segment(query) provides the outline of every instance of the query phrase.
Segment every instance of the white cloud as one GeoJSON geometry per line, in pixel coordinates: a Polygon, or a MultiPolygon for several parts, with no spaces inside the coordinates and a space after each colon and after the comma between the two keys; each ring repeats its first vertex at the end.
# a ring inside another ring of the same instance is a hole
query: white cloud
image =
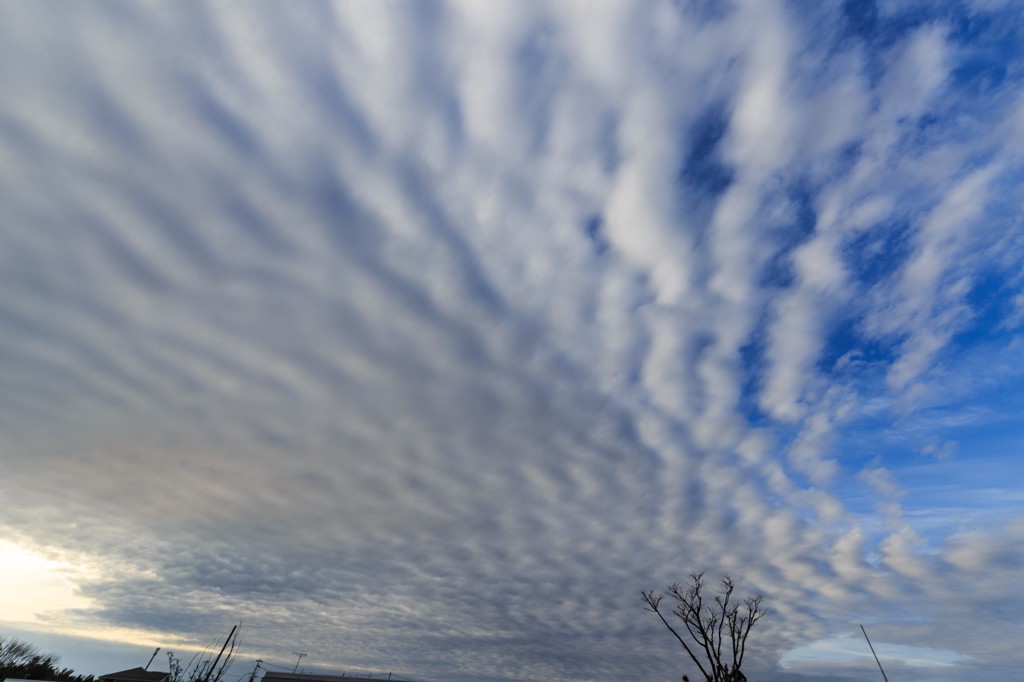
{"type": "MultiPolygon", "coordinates": [[[[856,635],[837,635],[802,646],[787,653],[783,660],[783,665],[787,667],[799,667],[803,664],[817,664],[824,667],[856,662],[862,662],[864,669],[876,664],[866,642],[859,640],[856,635]]],[[[968,658],[953,651],[921,647],[915,647],[883,642],[871,642],[880,659],[886,662],[891,668],[893,664],[904,665],[913,668],[930,668],[951,666],[968,658]]]]}
{"type": "MultiPolygon", "coordinates": [[[[995,597],[1018,558],[990,531],[917,529],[895,469],[882,462],[851,483],[866,454],[845,440],[858,421],[934,403],[905,401],[936,381],[936,365],[974,314],[971,292],[1003,230],[1020,227],[990,209],[996,189],[1012,183],[1021,150],[998,143],[1013,113],[994,111],[990,135],[964,142],[944,105],[957,52],[942,24],[925,25],[877,55],[846,41],[822,46],[822,33],[783,3],[741,3],[711,16],[671,3],[384,4],[327,6],[199,5],[78,9],[66,20],[45,7],[6,7],[0,30],[0,212],[0,316],[0,446],[10,459],[0,489],[61,491],[5,508],[0,523],[32,540],[92,557],[102,575],[78,581],[93,607],[69,615],[79,627],[107,624],[205,639],[226,617],[252,623],[254,645],[277,655],[299,644],[319,651],[325,666],[388,667],[425,677],[584,679],[675,671],[670,649],[637,659],[659,633],[641,610],[637,593],[700,568],[729,571],[772,602],[773,624],[758,639],[760,673],[797,643],[841,631],[851,612],[878,614],[883,642],[929,643],[974,656],[1007,649],[1000,614],[978,636],[958,644],[948,621],[995,597]],[[918,144],[911,129],[930,112],[946,126],[918,144]],[[714,191],[700,185],[699,154],[722,168],[714,191]],[[914,629],[894,637],[907,615],[920,612],[914,629]],[[711,117],[723,129],[702,139],[701,124],[711,117]],[[997,567],[987,579],[972,551],[997,567]]],[[[945,453],[923,435],[910,451],[945,453]]],[[[834,7],[813,15],[838,31],[834,7]]]]}

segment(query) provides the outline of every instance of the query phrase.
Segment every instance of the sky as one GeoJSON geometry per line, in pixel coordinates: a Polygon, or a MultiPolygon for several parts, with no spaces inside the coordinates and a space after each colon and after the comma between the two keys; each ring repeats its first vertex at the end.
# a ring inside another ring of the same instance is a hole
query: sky
{"type": "Polygon", "coordinates": [[[258,658],[273,666],[330,672],[388,672],[422,682],[673,680],[696,671],[639,595],[699,572],[734,576],[743,594],[763,593],[770,612],[751,634],[746,673],[759,681],[874,680],[880,675],[858,627],[864,625],[891,679],[937,682],[1006,680],[1024,667],[1020,638],[1024,530],[1024,6],[1011,0],[427,1],[47,3],[0,1],[0,610],[0,631],[38,643],[86,674],[144,665],[155,646],[180,651],[211,645],[242,621],[241,676],[258,658]]]}

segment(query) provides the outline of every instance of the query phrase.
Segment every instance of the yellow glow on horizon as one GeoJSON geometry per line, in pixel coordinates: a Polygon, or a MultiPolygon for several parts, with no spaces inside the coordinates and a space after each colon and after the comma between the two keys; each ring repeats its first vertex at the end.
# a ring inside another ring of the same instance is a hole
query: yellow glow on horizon
{"type": "Polygon", "coordinates": [[[200,648],[181,637],[157,632],[111,626],[92,626],[88,627],[37,622],[28,624],[18,623],[25,630],[118,644],[124,644],[148,647],[160,647],[164,648],[173,647],[175,651],[181,650],[191,652],[200,651],[200,648]]]}
{"type": "Polygon", "coordinates": [[[51,559],[36,551],[10,541],[0,540],[0,612],[4,620],[38,624],[41,615],[73,608],[89,608],[90,601],[76,592],[72,576],[81,572],[78,568],[66,562],[51,559]]]}
{"type": "Polygon", "coordinates": [[[70,609],[88,609],[93,606],[92,601],[78,593],[76,587],[77,580],[97,577],[100,571],[81,557],[81,563],[51,558],[42,552],[12,541],[0,539],[0,623],[8,623],[20,629],[85,638],[101,641],[150,647],[165,647],[172,646],[185,650],[200,650],[181,637],[159,632],[97,624],[87,624],[76,618],[62,618],[62,613],[70,609]]]}

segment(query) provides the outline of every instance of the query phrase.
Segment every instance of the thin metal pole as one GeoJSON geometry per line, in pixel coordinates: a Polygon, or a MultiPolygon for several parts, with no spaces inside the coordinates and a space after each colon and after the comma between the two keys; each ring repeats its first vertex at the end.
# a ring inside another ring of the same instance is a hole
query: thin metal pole
{"type": "Polygon", "coordinates": [[[885,682],[888,682],[888,679],[873,647],[863,625],[859,625],[865,637],[882,675],[885,682]]]}
{"type": "Polygon", "coordinates": [[[232,626],[232,628],[220,651],[214,660],[203,680],[203,682],[209,682],[211,676],[214,672],[216,666],[235,633],[235,632],[239,625],[232,626]]]}

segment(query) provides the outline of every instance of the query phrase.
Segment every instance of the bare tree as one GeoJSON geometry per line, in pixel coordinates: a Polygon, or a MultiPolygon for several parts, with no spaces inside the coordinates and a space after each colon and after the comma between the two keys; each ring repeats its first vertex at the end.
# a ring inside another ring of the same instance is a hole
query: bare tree
{"type": "Polygon", "coordinates": [[[234,659],[240,624],[233,627],[216,657],[211,658],[212,651],[208,648],[195,654],[187,665],[183,665],[181,659],[171,651],[167,651],[170,678],[170,682],[220,682],[224,676],[234,659]]]}
{"type": "Polygon", "coordinates": [[[763,606],[764,597],[759,594],[739,599],[734,597],[735,581],[729,576],[723,577],[714,596],[708,599],[704,589],[704,572],[690,574],[686,585],[671,584],[665,593],[658,593],[652,590],[641,593],[648,610],[654,612],[678,641],[708,682],[746,682],[747,678],[741,671],[749,632],[767,611],[763,606]],[[660,605],[667,596],[673,603],[669,614],[682,622],[674,626],[666,617],[666,609],[660,605]]]}
{"type": "Polygon", "coordinates": [[[71,668],[59,668],[59,657],[53,654],[43,654],[33,645],[18,639],[0,635],[0,679],[41,679],[65,682],[91,682],[94,677],[76,674],[71,668]]]}

